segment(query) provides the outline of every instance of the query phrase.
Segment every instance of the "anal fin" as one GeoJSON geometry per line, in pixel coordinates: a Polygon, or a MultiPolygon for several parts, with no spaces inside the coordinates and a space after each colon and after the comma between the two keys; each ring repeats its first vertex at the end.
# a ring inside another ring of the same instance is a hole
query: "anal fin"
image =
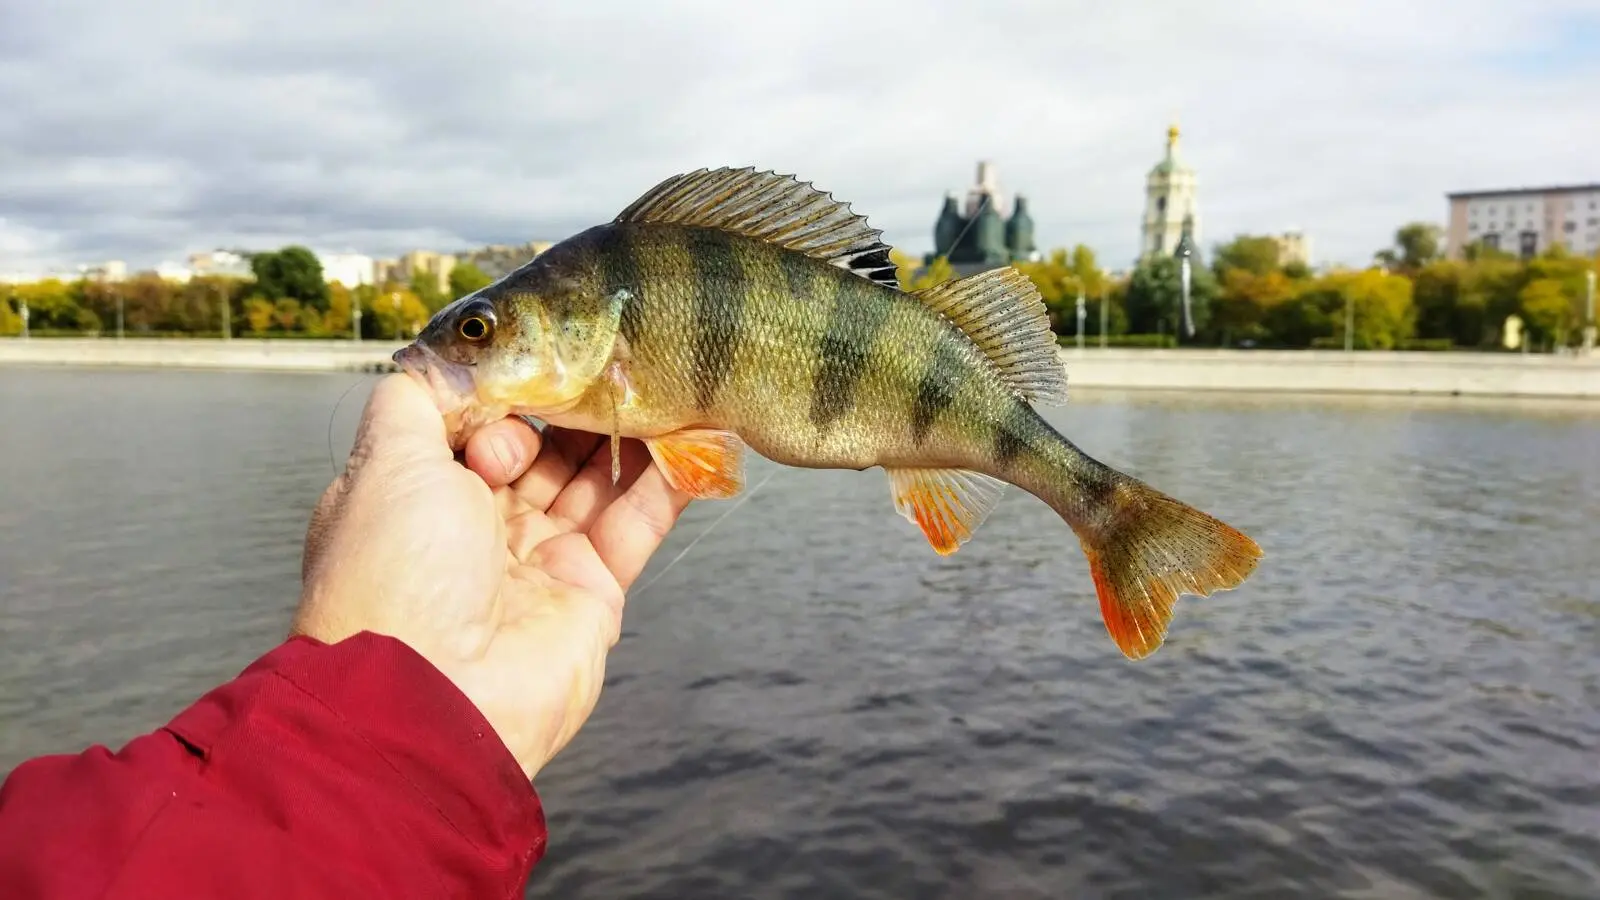
{"type": "Polygon", "coordinates": [[[952,554],[974,533],[991,511],[1003,493],[1005,482],[984,474],[964,469],[910,468],[888,468],[887,472],[896,509],[901,515],[919,527],[935,551],[942,555],[952,554]]]}
{"type": "Polygon", "coordinates": [[[743,489],[743,441],[738,435],[724,430],[694,428],[682,430],[644,440],[656,464],[673,487],[698,499],[726,499],[737,495],[743,489]]]}

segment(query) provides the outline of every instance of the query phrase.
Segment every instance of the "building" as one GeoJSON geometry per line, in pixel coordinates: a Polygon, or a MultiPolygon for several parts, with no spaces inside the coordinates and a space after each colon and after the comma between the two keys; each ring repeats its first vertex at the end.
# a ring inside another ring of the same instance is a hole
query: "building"
{"type": "Polygon", "coordinates": [[[408,286],[416,275],[424,274],[433,279],[439,291],[446,294],[450,292],[449,276],[456,263],[456,257],[450,254],[415,249],[395,259],[379,260],[374,265],[374,283],[381,285],[392,283],[408,286]]]}
{"type": "Polygon", "coordinates": [[[1558,242],[1577,255],[1591,255],[1600,250],[1600,183],[1576,185],[1448,193],[1448,224],[1446,230],[1446,254],[1452,258],[1460,258],[1468,245],[1478,243],[1526,258],[1545,252],[1558,242]]]}
{"type": "Polygon", "coordinates": [[[1298,230],[1290,230],[1272,237],[1278,247],[1280,265],[1288,265],[1292,263],[1298,263],[1309,268],[1311,263],[1310,239],[1298,230]]]}
{"type": "Polygon", "coordinates": [[[531,260],[554,244],[549,241],[532,241],[521,245],[491,245],[457,255],[457,264],[472,264],[493,279],[498,280],[531,260]]]}
{"type": "Polygon", "coordinates": [[[253,270],[247,256],[240,252],[219,249],[189,255],[189,268],[196,277],[209,276],[248,279],[253,277],[253,270]]]}
{"type": "Polygon", "coordinates": [[[1179,128],[1175,124],[1168,129],[1165,157],[1151,169],[1147,175],[1146,202],[1141,231],[1140,259],[1156,254],[1171,254],[1176,251],[1182,238],[1187,235],[1192,249],[1198,250],[1201,241],[1197,199],[1197,182],[1195,170],[1182,160],[1178,151],[1179,128]]]}
{"type": "Polygon", "coordinates": [[[1034,225],[1024,196],[1018,193],[1013,204],[1007,201],[998,184],[992,162],[982,161],[978,165],[976,182],[968,191],[963,208],[954,193],[947,194],[935,225],[933,251],[925,255],[924,264],[929,265],[940,256],[945,257],[959,278],[1015,262],[1037,260],[1039,256],[1034,239],[1034,225]]]}
{"type": "Polygon", "coordinates": [[[348,288],[374,284],[374,278],[376,263],[372,257],[359,254],[350,253],[346,254],[316,254],[322,267],[324,280],[329,283],[337,282],[348,288]]]}

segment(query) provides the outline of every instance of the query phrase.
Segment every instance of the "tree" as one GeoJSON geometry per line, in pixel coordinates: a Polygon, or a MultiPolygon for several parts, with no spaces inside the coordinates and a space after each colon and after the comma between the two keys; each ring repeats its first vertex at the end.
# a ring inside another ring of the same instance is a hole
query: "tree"
{"type": "Polygon", "coordinates": [[[1384,249],[1375,254],[1375,261],[1389,269],[1411,275],[1440,256],[1440,242],[1443,231],[1434,223],[1414,222],[1401,227],[1396,233],[1394,247],[1384,249]]]}
{"type": "Polygon", "coordinates": [[[1242,340],[1262,341],[1269,337],[1266,322],[1270,310],[1295,296],[1299,287],[1276,267],[1260,274],[1244,267],[1225,268],[1219,294],[1216,299],[1209,327],[1223,345],[1242,340]]]}
{"type": "Polygon", "coordinates": [[[320,262],[311,251],[301,246],[289,245],[278,251],[253,254],[251,258],[251,267],[255,278],[257,295],[272,301],[291,299],[302,305],[320,310],[327,310],[329,294],[320,262]]]}
{"type": "MultiPolygon", "coordinates": [[[[385,340],[414,337],[417,329],[428,321],[431,313],[421,298],[411,291],[393,289],[384,292],[376,298],[371,313],[374,323],[374,336],[385,340]]],[[[362,319],[366,322],[366,313],[362,319]]]]}
{"type": "Polygon", "coordinates": [[[906,281],[902,282],[904,290],[911,291],[923,290],[951,279],[955,277],[955,273],[947,258],[941,256],[935,258],[926,270],[906,281]]]}
{"type": "Polygon", "coordinates": [[[417,297],[430,314],[446,305],[448,298],[440,287],[437,276],[431,272],[419,270],[413,273],[409,283],[409,293],[417,297]]]}
{"type": "Polygon", "coordinates": [[[248,298],[244,305],[244,315],[250,332],[259,335],[264,335],[271,329],[275,310],[273,303],[260,296],[248,298]]]}
{"type": "Polygon", "coordinates": [[[449,281],[452,299],[457,299],[477,291],[493,283],[493,279],[471,262],[461,262],[452,268],[449,275],[449,281]]]}
{"type": "MultiPolygon", "coordinates": [[[[1130,332],[1138,334],[1160,333],[1177,335],[1180,341],[1192,340],[1184,331],[1180,263],[1176,257],[1159,254],[1143,259],[1135,269],[1127,285],[1126,308],[1130,332]]],[[[1190,293],[1190,305],[1197,338],[1208,324],[1213,300],[1217,292],[1217,283],[1210,269],[1192,262],[1190,293]]]]}
{"type": "Polygon", "coordinates": [[[1240,270],[1255,275],[1262,276],[1280,270],[1280,245],[1274,238],[1265,236],[1238,235],[1231,242],[1217,246],[1213,269],[1218,280],[1225,280],[1228,270],[1240,270]]]}
{"type": "Polygon", "coordinates": [[[1449,338],[1458,345],[1477,346],[1487,338],[1483,303],[1464,303],[1462,287],[1467,265],[1452,260],[1437,260],[1426,265],[1413,276],[1413,299],[1417,314],[1416,333],[1421,338],[1449,338]]]}
{"type": "Polygon", "coordinates": [[[0,285],[0,336],[20,335],[22,326],[22,321],[14,300],[10,297],[11,291],[6,285],[0,285]]]}
{"type": "Polygon", "coordinates": [[[1535,334],[1560,346],[1566,346],[1569,336],[1579,323],[1579,310],[1573,296],[1559,279],[1546,277],[1531,280],[1519,293],[1520,313],[1535,334]]]}
{"type": "Polygon", "coordinates": [[[1415,312],[1412,302],[1412,282],[1404,276],[1373,269],[1356,271],[1344,270],[1328,273],[1310,284],[1291,301],[1281,304],[1268,314],[1268,325],[1278,339],[1289,345],[1308,346],[1318,339],[1343,340],[1347,309],[1353,321],[1352,345],[1358,349],[1391,349],[1414,334],[1415,312]]]}

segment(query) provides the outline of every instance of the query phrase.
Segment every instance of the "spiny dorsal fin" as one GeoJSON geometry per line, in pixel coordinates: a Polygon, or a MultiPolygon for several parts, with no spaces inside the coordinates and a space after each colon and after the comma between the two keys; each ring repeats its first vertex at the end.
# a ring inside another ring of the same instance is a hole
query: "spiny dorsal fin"
{"type": "Polygon", "coordinates": [[[950,280],[913,293],[927,306],[946,317],[979,346],[1001,372],[1007,382],[1025,401],[1048,404],[1065,403],[1067,387],[1066,378],[1045,304],[1032,280],[1016,269],[1008,266],[982,272],[970,277],[950,280]]]}
{"type": "Polygon", "coordinates": [[[889,257],[890,247],[880,240],[881,231],[869,227],[864,216],[854,214],[849,205],[791,176],[756,171],[753,167],[725,168],[701,170],[669,177],[634,201],[616,217],[615,222],[665,223],[716,228],[776,244],[837,265],[885,286],[899,288],[895,266],[889,257]]]}

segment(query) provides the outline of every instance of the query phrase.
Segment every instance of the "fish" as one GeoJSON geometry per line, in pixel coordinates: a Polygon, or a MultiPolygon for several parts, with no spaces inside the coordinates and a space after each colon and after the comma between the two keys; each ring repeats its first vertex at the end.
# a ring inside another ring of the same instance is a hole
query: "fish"
{"type": "Polygon", "coordinates": [[[1028,276],[1007,265],[914,291],[903,290],[882,234],[846,203],[795,176],[748,166],[696,170],[665,178],[608,221],[561,240],[497,281],[446,305],[392,359],[431,392],[456,450],[476,428],[513,414],[611,438],[614,480],[619,439],[638,439],[671,485],[695,499],[731,499],[743,490],[746,451],[794,468],[886,471],[892,505],[940,555],[951,555],[972,538],[1010,484],[1045,502],[1079,539],[1108,635],[1128,659],[1145,659],[1165,642],[1178,597],[1235,589],[1255,570],[1263,551],[1243,532],[1088,455],[1046,421],[1036,408],[1066,402],[1066,374],[1042,297],[1028,276]]]}

